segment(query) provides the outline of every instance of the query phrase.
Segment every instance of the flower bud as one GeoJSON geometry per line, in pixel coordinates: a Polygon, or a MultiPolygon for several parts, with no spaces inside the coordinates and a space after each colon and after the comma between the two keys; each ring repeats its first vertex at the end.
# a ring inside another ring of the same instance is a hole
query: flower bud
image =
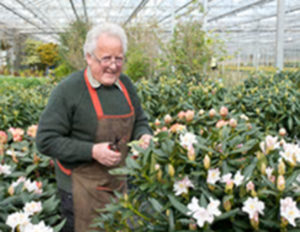
{"type": "Polygon", "coordinates": [[[198,230],[197,229],[197,224],[195,223],[189,223],[189,230],[194,231],[198,230]]]}
{"type": "Polygon", "coordinates": [[[279,135],[283,137],[284,136],[286,135],[286,130],[283,128],[282,127],[279,131],[279,135]]]}
{"type": "Polygon", "coordinates": [[[231,210],[232,205],[230,201],[228,200],[226,200],[223,204],[224,209],[228,212],[229,211],[231,210]]]}
{"type": "Polygon", "coordinates": [[[259,151],[255,153],[258,160],[262,160],[260,159],[264,158],[264,154],[261,152],[259,151]]]}
{"type": "Polygon", "coordinates": [[[220,109],[219,113],[222,117],[226,117],[228,114],[228,108],[224,106],[223,105],[220,109]]]}
{"type": "Polygon", "coordinates": [[[14,194],[14,187],[12,185],[8,188],[8,192],[10,196],[13,196],[14,194]]]}
{"type": "Polygon", "coordinates": [[[180,111],[177,115],[178,118],[182,120],[182,118],[183,120],[186,114],[184,111],[180,111]]]}
{"type": "Polygon", "coordinates": [[[158,181],[161,182],[162,178],[162,174],[163,174],[161,169],[159,169],[156,175],[158,181]]]}
{"type": "Polygon", "coordinates": [[[195,151],[193,146],[192,146],[188,148],[188,159],[191,161],[195,161],[196,156],[195,151]]]}
{"type": "Polygon", "coordinates": [[[263,175],[267,174],[266,173],[266,164],[263,162],[261,165],[261,166],[260,170],[263,175]]]}
{"type": "Polygon", "coordinates": [[[232,189],[233,189],[234,183],[232,180],[230,180],[226,182],[225,191],[227,193],[231,193],[232,189]]]}
{"type": "Polygon", "coordinates": [[[258,212],[256,212],[253,217],[253,218],[250,219],[250,223],[255,230],[256,232],[258,230],[259,226],[259,221],[258,212]]]}
{"type": "Polygon", "coordinates": [[[211,161],[209,156],[207,155],[206,154],[203,161],[205,169],[207,170],[211,167],[210,166],[211,161]]]}
{"type": "Polygon", "coordinates": [[[34,155],[33,160],[34,164],[38,164],[40,160],[40,156],[39,158],[35,152],[34,155]]]}
{"type": "Polygon", "coordinates": [[[175,174],[175,170],[172,164],[168,164],[168,175],[169,173],[170,177],[173,177],[175,174]]]}
{"type": "Polygon", "coordinates": [[[233,118],[232,117],[229,121],[229,125],[233,128],[235,128],[237,125],[237,120],[233,118]]]}
{"type": "Polygon", "coordinates": [[[185,114],[186,121],[188,122],[193,120],[194,116],[194,114],[195,114],[193,110],[188,110],[185,114]]]}
{"type": "Polygon", "coordinates": [[[285,179],[283,175],[279,175],[277,179],[277,188],[279,191],[283,191],[285,188],[285,179]]]}
{"type": "Polygon", "coordinates": [[[166,215],[168,218],[170,214],[170,210],[168,208],[166,211],[166,215]]]}
{"type": "Polygon", "coordinates": [[[124,195],[124,200],[127,201],[128,201],[128,194],[126,192],[124,195]]]}
{"type": "Polygon", "coordinates": [[[284,175],[285,173],[285,165],[283,161],[281,160],[278,165],[278,172],[280,175],[284,175]]]}
{"type": "Polygon", "coordinates": [[[164,121],[167,125],[168,124],[172,121],[172,117],[168,114],[166,116],[165,114],[164,121]]]}
{"type": "Polygon", "coordinates": [[[198,113],[200,116],[204,114],[206,112],[202,109],[200,109],[198,113]]]}
{"type": "Polygon", "coordinates": [[[4,144],[7,143],[8,137],[6,133],[6,132],[1,130],[0,133],[0,144],[4,144]]]}
{"type": "Polygon", "coordinates": [[[209,117],[211,117],[211,118],[215,116],[216,114],[216,113],[215,109],[211,109],[209,112],[209,117]]]}
{"type": "Polygon", "coordinates": [[[156,169],[154,170],[158,170],[156,171],[160,170],[160,165],[159,164],[155,164],[154,168],[156,169]]]}
{"type": "Polygon", "coordinates": [[[159,126],[161,124],[160,121],[161,120],[156,119],[154,123],[155,126],[159,126]]]}

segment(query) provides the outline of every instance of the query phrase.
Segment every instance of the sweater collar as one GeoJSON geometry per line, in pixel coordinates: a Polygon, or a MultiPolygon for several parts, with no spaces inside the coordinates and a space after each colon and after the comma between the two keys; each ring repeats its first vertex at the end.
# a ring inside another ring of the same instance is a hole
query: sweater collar
{"type": "MultiPolygon", "coordinates": [[[[97,88],[99,88],[102,84],[93,77],[91,71],[89,67],[87,67],[87,74],[88,80],[91,86],[96,89],[97,88]]],[[[122,90],[118,79],[114,84],[115,85],[121,90],[122,90]]]]}

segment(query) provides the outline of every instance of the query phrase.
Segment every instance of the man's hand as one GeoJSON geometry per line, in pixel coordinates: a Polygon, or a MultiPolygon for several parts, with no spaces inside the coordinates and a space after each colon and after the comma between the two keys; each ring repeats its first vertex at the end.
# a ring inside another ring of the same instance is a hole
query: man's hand
{"type": "Polygon", "coordinates": [[[111,166],[115,166],[119,164],[121,160],[121,153],[116,151],[110,150],[109,147],[109,143],[107,142],[103,143],[99,143],[94,145],[92,149],[92,157],[98,162],[104,165],[109,167],[111,166]]]}
{"type": "Polygon", "coordinates": [[[140,147],[142,147],[144,149],[148,148],[149,145],[152,138],[152,135],[148,134],[145,134],[141,136],[139,140],[140,142],[140,147]]]}

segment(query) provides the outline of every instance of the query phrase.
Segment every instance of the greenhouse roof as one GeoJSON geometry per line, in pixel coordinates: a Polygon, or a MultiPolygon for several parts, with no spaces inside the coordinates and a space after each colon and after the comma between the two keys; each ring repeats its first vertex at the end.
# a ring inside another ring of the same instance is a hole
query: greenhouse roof
{"type": "Polygon", "coordinates": [[[92,22],[94,25],[106,21],[115,22],[122,25],[129,25],[137,23],[141,23],[148,25],[156,21],[164,31],[171,33],[176,22],[190,17],[194,17],[202,21],[205,30],[214,32],[219,34],[222,38],[226,38],[228,48],[252,49],[251,46],[244,46],[251,44],[271,52],[275,48],[267,45],[274,44],[276,39],[278,2],[282,4],[281,8],[285,14],[283,19],[285,52],[290,51],[299,53],[300,46],[300,0],[202,0],[198,1],[192,0],[112,0],[105,1],[87,0],[3,0],[0,3],[0,33],[2,38],[9,38],[13,37],[17,34],[26,35],[30,35],[45,41],[57,41],[59,33],[64,31],[70,22],[80,19],[92,22]],[[201,4],[203,12],[198,11],[201,4]]]}

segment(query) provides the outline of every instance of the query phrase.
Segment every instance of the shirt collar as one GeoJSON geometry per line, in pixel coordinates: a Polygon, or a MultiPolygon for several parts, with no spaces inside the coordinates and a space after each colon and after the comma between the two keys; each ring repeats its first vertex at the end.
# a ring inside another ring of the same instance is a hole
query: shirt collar
{"type": "MultiPolygon", "coordinates": [[[[102,84],[93,77],[91,71],[89,67],[87,67],[87,75],[89,82],[94,89],[95,87],[95,89],[101,86],[102,84]]],[[[114,84],[122,91],[122,90],[118,79],[114,84]]]]}

